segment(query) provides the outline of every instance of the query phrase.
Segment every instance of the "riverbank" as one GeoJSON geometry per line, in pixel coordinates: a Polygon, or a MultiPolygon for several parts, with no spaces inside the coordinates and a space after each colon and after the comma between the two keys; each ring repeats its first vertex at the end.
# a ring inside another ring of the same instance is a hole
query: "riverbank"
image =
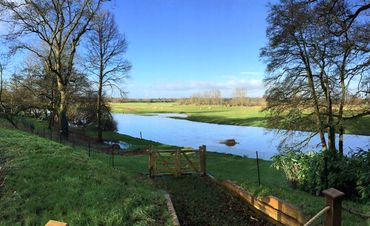
{"type": "MultiPolygon", "coordinates": [[[[247,107],[235,106],[230,107],[213,105],[208,106],[188,105],[181,105],[175,102],[168,103],[111,103],[112,112],[119,113],[145,114],[158,113],[177,113],[186,114],[188,117],[182,119],[193,121],[220,124],[231,125],[248,126],[267,127],[267,116],[265,112],[261,112],[262,107],[258,106],[247,107]]],[[[345,134],[353,134],[370,136],[370,130],[368,129],[370,124],[370,116],[349,120],[345,122],[345,134]]]]}

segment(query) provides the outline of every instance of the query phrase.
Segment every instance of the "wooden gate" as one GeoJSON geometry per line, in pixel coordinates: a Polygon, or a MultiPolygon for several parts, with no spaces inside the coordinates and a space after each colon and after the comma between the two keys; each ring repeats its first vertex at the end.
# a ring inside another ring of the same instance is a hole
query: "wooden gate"
{"type": "Polygon", "coordinates": [[[180,175],[196,173],[202,175],[202,176],[206,175],[206,161],[205,157],[206,147],[205,145],[199,147],[199,150],[157,150],[149,149],[149,160],[148,164],[149,170],[149,176],[152,177],[162,175],[167,175],[180,176],[180,175]]]}

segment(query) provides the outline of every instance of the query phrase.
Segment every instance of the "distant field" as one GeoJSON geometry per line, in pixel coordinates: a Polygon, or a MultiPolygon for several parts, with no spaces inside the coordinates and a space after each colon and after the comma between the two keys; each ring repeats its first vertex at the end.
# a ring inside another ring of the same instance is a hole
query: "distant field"
{"type": "Polygon", "coordinates": [[[180,105],[176,103],[111,103],[112,111],[115,112],[120,112],[138,114],[161,113],[180,113],[187,114],[188,116],[187,120],[220,124],[238,125],[249,126],[255,126],[266,127],[266,120],[265,113],[261,112],[262,107],[257,106],[255,107],[243,107],[233,106],[233,107],[209,105],[210,106],[184,105],[180,105]]]}
{"type": "MultiPolygon", "coordinates": [[[[170,103],[111,103],[112,111],[118,113],[146,114],[155,113],[182,113],[188,115],[187,120],[220,124],[250,126],[267,127],[267,122],[266,113],[262,112],[261,113],[262,107],[258,106],[246,107],[232,106],[234,107],[208,105],[210,106],[184,105],[180,105],[174,101],[170,103]]],[[[349,134],[370,135],[370,116],[360,118],[348,121],[345,122],[345,133],[349,134]]]]}

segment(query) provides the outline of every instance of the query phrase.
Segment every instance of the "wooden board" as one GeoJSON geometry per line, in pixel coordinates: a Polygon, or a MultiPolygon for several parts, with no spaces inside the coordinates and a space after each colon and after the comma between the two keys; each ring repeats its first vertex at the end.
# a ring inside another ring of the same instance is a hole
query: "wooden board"
{"type": "Polygon", "coordinates": [[[68,224],[67,223],[51,220],[49,220],[45,226],[68,226],[68,224]]]}
{"type": "Polygon", "coordinates": [[[285,225],[294,226],[298,226],[303,225],[305,221],[303,215],[299,212],[287,204],[276,198],[270,198],[267,203],[255,197],[251,194],[243,189],[239,186],[228,180],[220,182],[221,185],[231,192],[235,194],[252,206],[258,210],[265,214],[274,220],[285,225]],[[298,216],[298,219],[291,216],[298,216]],[[271,204],[272,206],[268,205],[271,204]]]}

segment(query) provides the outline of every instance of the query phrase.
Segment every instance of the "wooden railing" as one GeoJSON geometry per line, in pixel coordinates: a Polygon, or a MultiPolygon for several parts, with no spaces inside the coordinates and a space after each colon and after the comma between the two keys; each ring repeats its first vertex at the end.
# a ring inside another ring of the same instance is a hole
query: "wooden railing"
{"type": "Polygon", "coordinates": [[[325,218],[324,225],[327,226],[340,226],[341,224],[342,201],[342,200],[345,194],[342,192],[334,188],[330,188],[328,189],[327,189],[322,192],[325,197],[325,202],[326,206],[313,217],[308,221],[306,223],[304,226],[308,226],[312,225],[315,221],[325,214],[325,218]]]}
{"type": "Polygon", "coordinates": [[[229,180],[220,181],[209,174],[207,175],[210,179],[223,187],[232,194],[238,197],[251,206],[257,211],[261,213],[274,223],[278,225],[299,226],[310,226],[319,219],[324,216],[325,217],[324,226],[341,226],[341,214],[342,208],[341,204],[344,194],[344,193],[333,188],[322,191],[325,197],[325,207],[321,210],[313,217],[307,221],[301,211],[284,201],[271,195],[264,198],[260,198],[255,196],[251,193],[229,180]]]}

